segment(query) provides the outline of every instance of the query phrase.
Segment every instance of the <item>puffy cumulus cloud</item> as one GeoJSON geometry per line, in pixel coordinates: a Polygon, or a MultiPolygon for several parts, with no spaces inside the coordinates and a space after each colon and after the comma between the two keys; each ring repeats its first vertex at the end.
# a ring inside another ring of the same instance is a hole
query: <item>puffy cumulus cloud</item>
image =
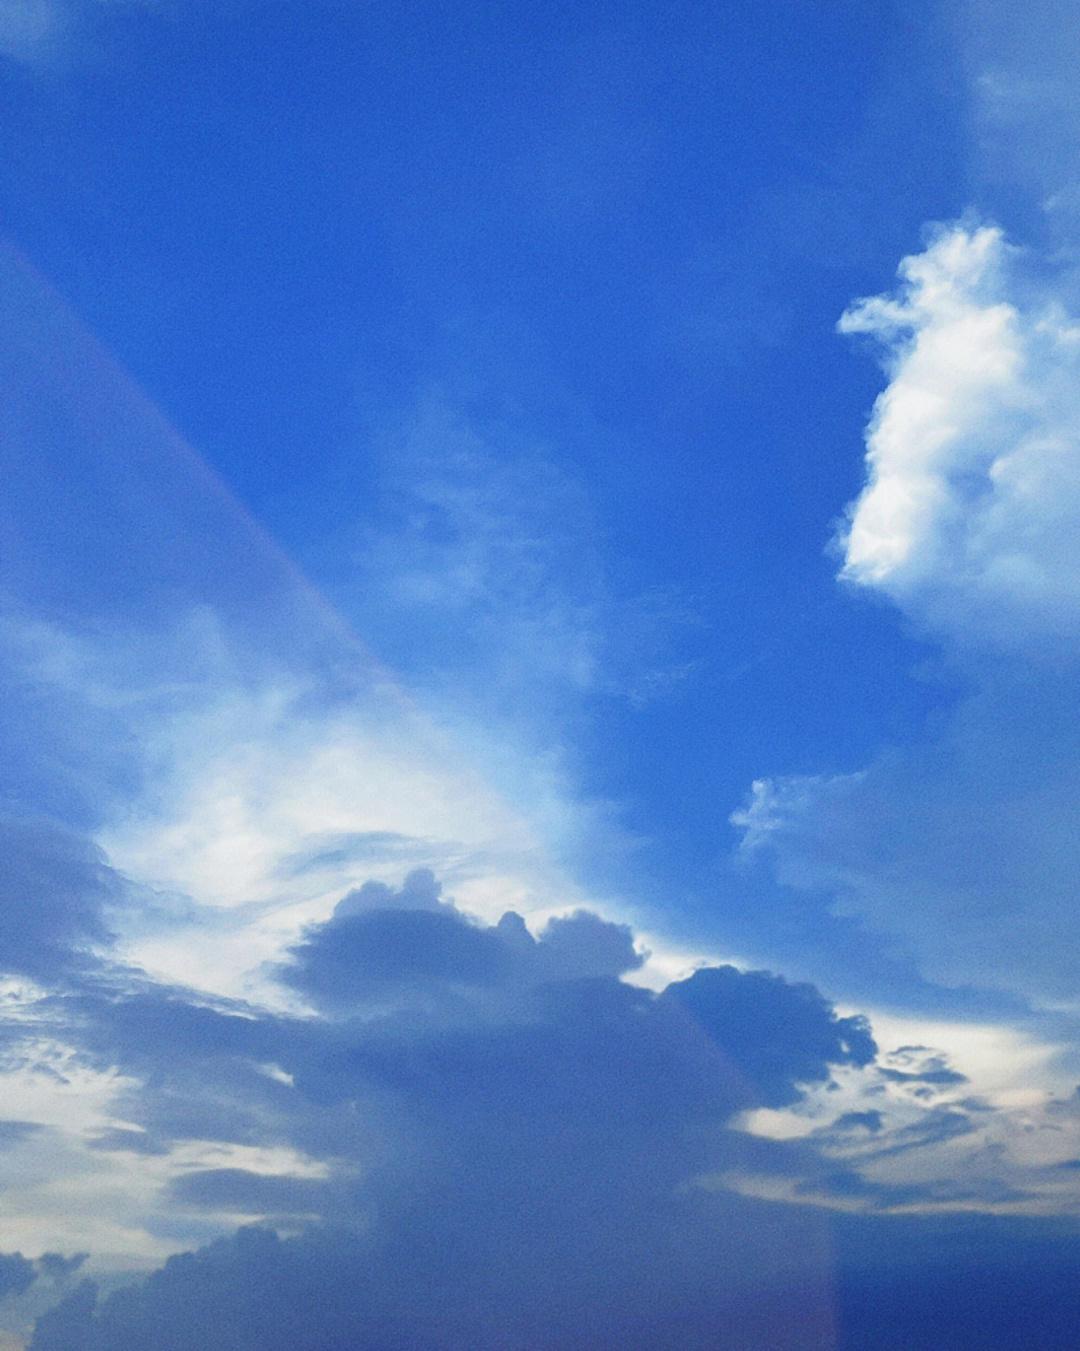
{"type": "Polygon", "coordinates": [[[86,1260],[87,1253],[80,1253],[69,1256],[56,1252],[47,1252],[35,1259],[26,1258],[21,1252],[9,1253],[0,1253],[0,1300],[24,1295],[40,1277],[58,1287],[65,1287],[86,1260]]]}
{"type": "Polygon", "coordinates": [[[867,1020],[859,1015],[840,1018],[816,988],[808,983],[791,984],[776,975],[761,971],[741,973],[731,966],[698,969],[689,979],[668,985],[663,997],[690,1011],[703,1027],[720,1036],[737,1063],[753,1067],[754,1082],[763,1105],[772,1109],[788,1105],[800,1097],[799,1084],[828,1082],[834,1065],[866,1066],[874,1059],[877,1050],[867,1020]]]}
{"type": "Polygon", "coordinates": [[[867,485],[850,509],[842,540],[844,578],[887,595],[920,625],[963,646],[986,644],[1076,643],[1080,623],[1080,325],[1024,277],[1023,258],[994,226],[938,228],[925,251],[902,261],[898,294],[860,300],[840,319],[842,333],[869,335],[883,347],[890,383],[875,404],[867,435],[867,485]]]}
{"type": "Polygon", "coordinates": [[[136,1152],[157,1155],[168,1140],[186,1136],[255,1142],[262,1124],[272,1138],[316,1154],[349,1154],[356,1142],[358,1106],[377,1117],[425,1124],[444,1139],[501,1121],[510,1149],[536,1145],[535,1122],[549,1116],[560,1131],[624,1155],[645,1129],[679,1133],[685,1112],[720,1123],[747,1106],[798,1100],[801,1085],[826,1082],[833,1066],[867,1064],[875,1049],[863,1019],[839,1018],[816,989],[764,973],[704,969],[659,996],[618,979],[641,964],[630,930],[583,911],[551,921],[535,938],[514,911],[487,926],[438,899],[440,888],[430,873],[416,869],[399,890],[371,883],[345,897],[332,919],[310,927],[280,972],[323,1016],[286,1016],[130,979],[125,991],[93,986],[63,999],[61,1011],[78,1033],[83,1051],[99,1068],[115,1066],[150,1089],[128,1091],[118,1105],[126,1125],[96,1132],[95,1148],[129,1149],[134,1128],[136,1152]],[[343,1125],[343,1140],[331,1146],[333,1131],[343,1125]]]}
{"type": "Polygon", "coordinates": [[[867,434],[867,484],[851,507],[843,539],[843,578],[892,600],[925,633],[939,638],[947,668],[962,673],[963,687],[908,744],[886,747],[858,774],[777,776],[757,782],[732,821],[742,832],[741,850],[769,854],[783,883],[827,897],[835,914],[854,919],[939,983],[987,988],[1041,1001],[1073,997],[1077,980],[1075,879],[1080,860],[1075,823],[1080,797],[1075,768],[1080,756],[1080,698],[1076,678],[1080,609],[1080,331],[1054,296],[1048,269],[1006,242],[999,228],[961,224],[935,230],[925,250],[902,261],[898,293],[858,301],[841,319],[843,332],[866,334],[883,347],[889,383],[875,404],[867,434]]]}
{"type": "Polygon", "coordinates": [[[645,958],[635,950],[631,930],[583,910],[550,920],[538,938],[534,938],[520,915],[508,910],[495,926],[479,924],[439,899],[441,888],[429,869],[414,869],[397,892],[383,883],[369,882],[340,901],[328,922],[311,927],[302,941],[291,949],[292,964],[281,968],[281,978],[323,1008],[350,1011],[398,997],[409,1003],[444,998],[452,992],[473,988],[528,987],[547,981],[606,976],[617,977],[642,965],[645,958]]]}
{"type": "Polygon", "coordinates": [[[818,991],[763,973],[703,970],[660,995],[619,979],[641,961],[629,930],[582,911],[552,921],[535,937],[513,911],[486,925],[457,911],[430,873],[417,869],[398,887],[370,883],[347,895],[329,921],[308,928],[283,972],[317,1012],[293,1015],[217,1000],[115,971],[45,1002],[85,1067],[119,1075],[109,1111],[86,1125],[87,1157],[123,1162],[105,1175],[114,1194],[130,1185],[143,1200],[147,1233],[189,1243],[244,1221],[348,1227],[347,1240],[324,1228],[287,1243],[250,1234],[173,1263],[142,1287],[99,1302],[84,1288],[38,1327],[38,1346],[127,1344],[138,1325],[161,1346],[557,1346],[605,1344],[711,1346],[721,1325],[733,1346],[803,1347],[807,1320],[826,1336],[829,1294],[819,1278],[828,1254],[821,1215],[696,1186],[694,1180],[733,1168],[756,1144],[733,1124],[738,1112],[770,1102],[792,1103],[839,1068],[865,1065],[875,1050],[862,1020],[839,1017],[818,991]],[[191,1279],[204,1291],[191,1299],[182,1293],[191,1279]]]}

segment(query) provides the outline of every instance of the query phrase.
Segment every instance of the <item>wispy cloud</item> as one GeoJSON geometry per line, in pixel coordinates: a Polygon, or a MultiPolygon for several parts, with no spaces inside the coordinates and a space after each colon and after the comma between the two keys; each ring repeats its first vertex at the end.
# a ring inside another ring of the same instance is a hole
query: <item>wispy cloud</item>
{"type": "Polygon", "coordinates": [[[354,552],[355,576],[341,579],[351,609],[400,656],[418,683],[437,695],[450,686],[458,702],[468,703],[463,685],[474,684],[472,701],[487,717],[510,713],[520,721],[597,692],[638,703],[662,696],[691,674],[692,666],[679,651],[679,640],[695,621],[689,600],[654,588],[631,593],[610,575],[610,559],[590,492],[559,449],[530,434],[519,410],[486,408],[446,391],[428,390],[417,407],[379,436],[381,475],[375,508],[354,552]]]}

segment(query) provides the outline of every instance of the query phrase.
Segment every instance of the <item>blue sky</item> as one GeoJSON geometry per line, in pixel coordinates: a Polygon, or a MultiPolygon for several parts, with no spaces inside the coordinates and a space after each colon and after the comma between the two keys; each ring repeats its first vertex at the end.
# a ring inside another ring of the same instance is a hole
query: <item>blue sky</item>
{"type": "Polygon", "coordinates": [[[1064,3],[1018,17],[994,0],[926,4],[506,6],[12,0],[0,16],[0,429],[7,482],[0,508],[0,830],[3,834],[0,1347],[371,1345],[848,1347],[1017,1345],[1017,1309],[1038,1306],[1040,1345],[1073,1345],[1079,1315],[1063,1275],[1077,1248],[1080,1049],[1076,916],[1080,510],[1080,101],[1073,86],[1080,25],[1064,3]]]}

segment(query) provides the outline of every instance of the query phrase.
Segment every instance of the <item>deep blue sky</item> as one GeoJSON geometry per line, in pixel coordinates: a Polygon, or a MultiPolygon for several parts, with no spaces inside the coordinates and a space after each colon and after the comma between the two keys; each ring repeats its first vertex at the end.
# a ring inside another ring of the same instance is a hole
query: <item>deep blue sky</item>
{"type": "MultiPolygon", "coordinates": [[[[880,381],[873,364],[833,333],[850,298],[884,285],[926,220],[953,218],[966,206],[965,139],[949,16],[906,6],[618,7],[598,13],[516,6],[478,16],[472,7],[267,6],[171,18],[130,10],[86,22],[81,51],[64,68],[11,74],[4,165],[11,234],[90,327],[407,683],[464,663],[465,624],[418,636],[420,620],[375,598],[355,554],[365,529],[399,529],[384,459],[399,454],[393,432],[433,390],[490,444],[492,476],[510,459],[543,452],[574,487],[580,512],[547,566],[575,601],[599,578],[611,606],[645,595],[656,609],[640,662],[694,668],[676,692],[640,708],[591,688],[576,770],[592,793],[629,800],[631,821],[695,870],[710,863],[748,780],[761,772],[852,769],[920,718],[936,695],[908,678],[913,659],[893,617],[838,594],[825,548],[836,516],[861,485],[861,427],[880,381]],[[576,554],[594,553],[588,579],[576,554]]],[[[609,613],[602,642],[622,668],[637,661],[628,617],[609,613]]],[[[514,717],[530,699],[524,671],[508,676],[514,717]]]]}

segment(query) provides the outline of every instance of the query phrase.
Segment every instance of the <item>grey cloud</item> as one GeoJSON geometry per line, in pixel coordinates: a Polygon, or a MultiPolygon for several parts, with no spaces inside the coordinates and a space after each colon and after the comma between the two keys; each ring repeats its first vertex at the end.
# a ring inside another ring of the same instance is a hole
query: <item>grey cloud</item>
{"type": "Polygon", "coordinates": [[[420,910],[439,910],[442,888],[429,868],[417,868],[408,874],[400,889],[396,891],[384,883],[369,881],[346,895],[335,907],[334,918],[340,920],[374,911],[393,909],[420,910]]]}
{"type": "Polygon", "coordinates": [[[956,1071],[945,1068],[931,1070],[921,1073],[907,1072],[881,1067],[878,1071],[883,1078],[896,1083],[912,1083],[939,1086],[952,1086],[967,1082],[967,1077],[956,1071]]]}
{"type": "Polygon", "coordinates": [[[168,1351],[322,1351],[333,1346],[359,1350],[500,1351],[508,1347],[560,1348],[617,1347],[638,1351],[674,1344],[700,1351],[722,1344],[734,1351],[749,1351],[764,1339],[779,1351],[802,1351],[825,1337],[830,1309],[825,1237],[818,1217],[739,1201],[734,1209],[709,1198],[689,1197],[680,1220],[689,1233],[664,1235],[677,1253],[648,1248],[655,1233],[629,1228],[616,1248],[597,1251],[594,1237],[563,1228],[539,1233],[531,1241],[515,1223],[477,1243],[477,1232],[458,1233],[453,1212],[418,1214],[390,1245],[373,1243],[346,1231],[322,1230],[284,1241],[266,1230],[242,1230],[233,1238],[172,1259],[144,1282],[98,1302],[89,1283],[37,1323],[33,1351],[113,1351],[139,1344],[168,1351]],[[728,1262],[719,1260],[730,1239],[749,1240],[752,1224],[762,1242],[749,1262],[734,1246],[728,1262]]]}
{"type": "Polygon", "coordinates": [[[883,1063],[877,1067],[878,1074],[891,1083],[912,1086],[917,1089],[924,1086],[934,1090],[945,1090],[968,1082],[966,1076],[950,1067],[945,1056],[941,1053],[925,1046],[903,1046],[883,1057],[883,1063]]]}
{"type": "Polygon", "coordinates": [[[24,1257],[20,1252],[11,1254],[0,1254],[0,1298],[24,1293],[36,1279],[37,1273],[33,1262],[24,1257]]]}
{"type": "Polygon", "coordinates": [[[635,951],[630,927],[610,923],[587,911],[579,911],[569,917],[552,919],[540,935],[535,951],[540,969],[559,979],[566,979],[582,976],[619,976],[643,966],[644,958],[635,951]]]}
{"type": "Polygon", "coordinates": [[[932,1145],[973,1133],[977,1128],[977,1124],[966,1111],[947,1106],[928,1109],[920,1118],[892,1132],[882,1140],[881,1146],[865,1157],[875,1159],[883,1158],[932,1145]]]}
{"type": "MultiPolygon", "coordinates": [[[[512,912],[492,927],[472,922],[439,899],[431,874],[418,874],[390,897],[394,908],[366,909],[355,894],[329,922],[311,928],[298,948],[290,979],[332,1017],[291,1018],[142,983],[136,978],[54,1000],[52,1005],[96,1068],[119,1068],[128,1081],[113,1101],[118,1125],[95,1133],[87,1143],[115,1151],[158,1152],[183,1139],[290,1148],[325,1163],[326,1184],[285,1176],[263,1178],[241,1169],[206,1169],[175,1176],[164,1199],[169,1213],[182,1206],[264,1215],[315,1214],[347,1222],[373,1210],[395,1234],[414,1206],[460,1212],[462,1226],[501,1232],[532,1220],[546,1234],[561,1224],[581,1227],[598,1245],[614,1245],[635,1213],[665,1233],[674,1222],[673,1196],[692,1177],[722,1169],[740,1147],[726,1128],[733,1114],[747,1107],[796,1101],[804,1084],[827,1082],[831,1064],[863,1064],[875,1051],[864,1020],[838,1017],[819,991],[763,972],[702,971],[661,995],[620,982],[618,974],[640,963],[630,931],[581,912],[554,922],[535,939],[512,912]]],[[[456,1234],[455,1245],[481,1242],[472,1230],[456,1234]]],[[[368,890],[366,896],[381,905],[388,896],[368,890]]]]}
{"type": "Polygon", "coordinates": [[[802,1096],[798,1085],[827,1082],[834,1064],[867,1065],[877,1052],[865,1017],[840,1018],[816,988],[806,983],[793,984],[768,972],[740,972],[729,966],[702,969],[686,980],[668,986],[662,998],[691,1013],[718,1041],[750,1078],[766,1107],[787,1106],[802,1096]]]}
{"type": "Polygon", "coordinates": [[[65,1283],[83,1266],[89,1255],[86,1251],[65,1257],[62,1253],[47,1252],[40,1255],[35,1261],[35,1265],[40,1275],[60,1286],[65,1283]]]}
{"type": "Polygon", "coordinates": [[[29,976],[45,984],[95,966],[93,947],[107,945],[111,938],[102,913],[121,898],[121,880],[106,864],[100,851],[84,839],[50,823],[10,818],[0,819],[0,901],[3,923],[0,933],[0,970],[29,976]]]}
{"type": "Polygon", "coordinates": [[[677,1280],[664,1250],[650,1256],[628,1231],[620,1265],[600,1277],[594,1264],[566,1272],[553,1252],[553,1280],[536,1280],[537,1264],[522,1264],[514,1247],[477,1279],[442,1246],[447,1234],[409,1233],[419,1250],[409,1254],[402,1244],[380,1245],[343,1230],[314,1230],[289,1240],[252,1228],[171,1260],[147,1279],[100,1299],[89,1281],[39,1320],[30,1351],[123,1351],[140,1344],[162,1351],[325,1351],[330,1347],[377,1351],[502,1351],[510,1346],[545,1351],[655,1351],[675,1345],[697,1351],[906,1351],[1073,1351],[1080,1340],[1080,1295],[1074,1275],[1080,1256],[1080,1232],[1074,1220],[1035,1220],[983,1215],[822,1217],[812,1206],[778,1207],[696,1196],[680,1218],[687,1231],[685,1244],[670,1234],[680,1258],[690,1258],[677,1280]],[[740,1266],[739,1243],[753,1231],[758,1262],[740,1266]]]}
{"type": "Polygon", "coordinates": [[[874,1110],[866,1111],[853,1111],[842,1114],[832,1125],[835,1130],[844,1131],[862,1128],[874,1135],[882,1130],[882,1117],[881,1112],[874,1110]]]}
{"type": "Polygon", "coordinates": [[[256,1216],[272,1216],[307,1215],[324,1217],[334,1209],[334,1188],[327,1182],[286,1175],[266,1175],[238,1168],[199,1169],[176,1176],[169,1185],[169,1198],[180,1203],[256,1216]]]}
{"type": "Polygon", "coordinates": [[[292,964],[280,968],[281,978],[322,1007],[340,1012],[388,1001],[425,1002],[451,992],[522,989],[546,981],[595,976],[617,976],[641,966],[643,958],[635,952],[630,930],[583,911],[550,921],[537,940],[532,937],[520,917],[509,911],[496,927],[477,924],[440,899],[441,889],[429,869],[411,871],[399,891],[372,881],[350,893],[338,904],[330,922],[312,927],[301,942],[291,949],[292,964]]]}
{"type": "Polygon", "coordinates": [[[316,1003],[329,1008],[355,1007],[414,984],[482,986],[498,983],[507,973],[511,956],[497,936],[468,923],[448,909],[438,911],[394,909],[363,912],[336,916],[291,950],[297,965],[282,970],[283,979],[314,999],[316,1003]]]}
{"type": "Polygon", "coordinates": [[[934,1196],[932,1189],[922,1184],[897,1184],[872,1181],[852,1168],[838,1168],[802,1181],[796,1187],[797,1194],[808,1197],[846,1201],[854,1200],[871,1203],[876,1208],[889,1208],[924,1204],[934,1196]]]}
{"type": "MultiPolygon", "coordinates": [[[[827,1084],[834,1065],[866,1066],[876,1051],[865,1019],[839,1016],[817,989],[767,973],[705,968],[659,995],[617,979],[636,960],[631,933],[586,914],[571,915],[534,938],[512,912],[492,927],[470,921],[442,900],[429,873],[400,889],[359,892],[326,924],[312,927],[297,948],[294,978],[336,1016],[293,1018],[127,980],[53,1001],[80,1030],[85,1055],[140,1081],[117,1100],[116,1111],[159,1142],[180,1138],[286,1147],[319,1161],[325,1176],[271,1175],[238,1166],[175,1171],[161,1196],[160,1223],[197,1226],[222,1213],[260,1215],[295,1227],[317,1217],[355,1232],[318,1227],[290,1240],[252,1231],[173,1260],[143,1283],[101,1299],[86,1284],[38,1322],[33,1351],[115,1351],[142,1343],[163,1351],[318,1351],[346,1345],[361,1351],[503,1351],[505,1347],[654,1349],[675,1344],[697,1351],[807,1351],[828,1345],[835,1286],[830,1232],[837,1220],[815,1201],[881,1211],[908,1204],[986,1204],[988,1191],[977,1179],[927,1189],[873,1180],[859,1171],[867,1160],[951,1138],[970,1128],[965,1111],[951,1106],[902,1131],[886,1133],[875,1112],[848,1113],[835,1126],[867,1133],[874,1152],[842,1165],[822,1152],[835,1138],[761,1142],[729,1128],[733,1115],[749,1105],[794,1103],[805,1085],[827,1084]],[[692,1185],[694,1179],[741,1170],[788,1178],[804,1205],[770,1204],[692,1185]],[[381,1010],[362,1003],[388,971],[397,997],[381,1010]]],[[[932,1050],[908,1047],[889,1059],[897,1073],[933,1077],[948,1069],[932,1050]]],[[[105,1147],[131,1147],[130,1124],[97,1135],[105,1147]]]]}

